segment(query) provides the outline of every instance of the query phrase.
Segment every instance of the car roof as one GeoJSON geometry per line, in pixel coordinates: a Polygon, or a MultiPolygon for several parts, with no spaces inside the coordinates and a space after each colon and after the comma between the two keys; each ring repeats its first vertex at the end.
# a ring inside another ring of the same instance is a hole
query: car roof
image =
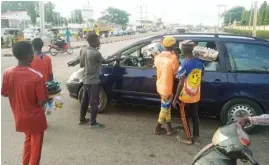
{"type": "Polygon", "coordinates": [[[151,40],[163,38],[167,36],[173,36],[178,40],[185,39],[189,39],[211,40],[228,41],[245,41],[243,42],[253,41],[266,42],[268,45],[269,43],[267,40],[261,38],[255,37],[245,36],[229,34],[222,33],[224,34],[218,33],[192,33],[176,34],[172,33],[170,34],[165,34],[152,36],[144,38],[146,40],[151,40]]]}
{"type": "Polygon", "coordinates": [[[196,40],[209,41],[213,41],[238,42],[247,42],[252,43],[254,42],[259,44],[268,45],[269,47],[269,41],[257,37],[253,37],[236,35],[228,34],[208,33],[190,33],[178,34],[170,33],[172,34],[167,34],[155,35],[142,38],[135,42],[117,51],[110,56],[108,57],[110,58],[124,51],[140,44],[145,44],[153,41],[154,40],[158,40],[163,38],[167,36],[173,36],[178,40],[196,40]]]}

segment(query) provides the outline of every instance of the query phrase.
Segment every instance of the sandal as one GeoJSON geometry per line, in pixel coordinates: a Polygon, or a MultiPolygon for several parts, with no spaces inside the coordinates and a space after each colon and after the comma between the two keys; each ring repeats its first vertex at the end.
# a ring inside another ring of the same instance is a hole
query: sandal
{"type": "Polygon", "coordinates": [[[160,129],[162,130],[156,131],[155,129],[154,134],[157,135],[166,134],[167,132],[167,130],[163,128],[160,129]]]}
{"type": "Polygon", "coordinates": [[[177,136],[177,139],[181,142],[188,145],[192,145],[193,143],[193,141],[189,139],[177,136]]]}
{"type": "Polygon", "coordinates": [[[176,133],[177,132],[174,128],[171,132],[167,132],[166,135],[169,136],[170,136],[176,133]]]}

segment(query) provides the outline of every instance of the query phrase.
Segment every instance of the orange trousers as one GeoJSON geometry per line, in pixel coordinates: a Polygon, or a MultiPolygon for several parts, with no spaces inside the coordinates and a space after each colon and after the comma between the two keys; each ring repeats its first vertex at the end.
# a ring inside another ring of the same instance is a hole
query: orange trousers
{"type": "Polygon", "coordinates": [[[23,155],[23,165],[39,165],[40,163],[42,147],[43,142],[44,132],[40,133],[35,133],[33,134],[25,133],[25,135],[24,150],[23,155]]]}

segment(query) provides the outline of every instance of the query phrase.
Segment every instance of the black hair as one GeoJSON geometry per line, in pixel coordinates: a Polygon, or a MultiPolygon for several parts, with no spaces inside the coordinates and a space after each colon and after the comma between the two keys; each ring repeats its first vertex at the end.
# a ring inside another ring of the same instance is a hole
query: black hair
{"type": "Polygon", "coordinates": [[[184,55],[192,55],[192,53],[194,46],[193,44],[183,44],[182,47],[182,51],[184,55]]]}
{"type": "Polygon", "coordinates": [[[20,41],[20,42],[15,43],[12,48],[13,55],[14,55],[16,59],[21,60],[25,60],[29,59],[30,58],[28,57],[33,55],[33,49],[32,45],[28,42],[24,41],[20,41]]]}
{"type": "Polygon", "coordinates": [[[44,44],[43,43],[42,39],[40,38],[35,38],[32,42],[32,43],[34,50],[41,51],[44,44]]]}
{"type": "Polygon", "coordinates": [[[97,48],[100,44],[99,36],[94,33],[88,33],[87,40],[90,46],[95,47],[93,48],[97,48]]]}

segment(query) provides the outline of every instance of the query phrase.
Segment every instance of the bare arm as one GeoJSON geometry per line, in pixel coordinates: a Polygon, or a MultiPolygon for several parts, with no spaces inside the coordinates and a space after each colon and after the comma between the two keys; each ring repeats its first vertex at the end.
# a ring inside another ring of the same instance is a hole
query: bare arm
{"type": "Polygon", "coordinates": [[[180,79],[177,87],[175,96],[174,97],[173,104],[174,106],[174,102],[175,104],[181,92],[184,85],[184,81],[181,79],[180,79]]]}
{"type": "Polygon", "coordinates": [[[85,54],[82,48],[80,51],[80,66],[82,69],[85,65],[85,54]]]}

